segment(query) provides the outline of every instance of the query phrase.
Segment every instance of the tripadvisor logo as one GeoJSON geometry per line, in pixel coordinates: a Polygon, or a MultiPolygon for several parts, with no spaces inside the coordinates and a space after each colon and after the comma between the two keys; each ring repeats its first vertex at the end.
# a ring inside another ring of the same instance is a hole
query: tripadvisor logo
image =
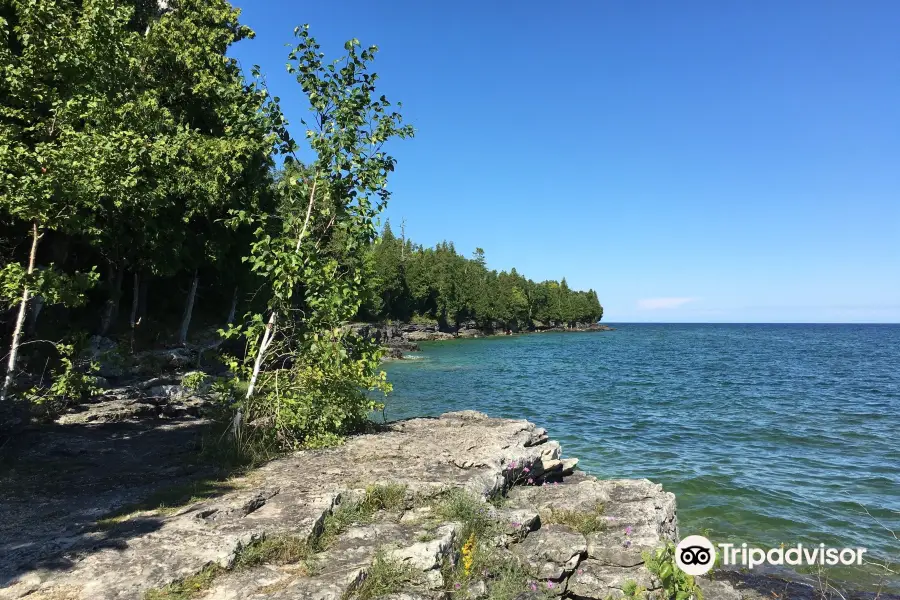
{"type": "Polygon", "coordinates": [[[697,535],[693,535],[685,538],[680,541],[676,548],[675,557],[676,564],[681,570],[690,575],[698,576],[706,573],[711,570],[715,562],[716,554],[714,546],[707,538],[697,535]]]}
{"type": "MultiPolygon", "coordinates": [[[[795,566],[802,565],[860,565],[867,550],[863,548],[839,548],[827,547],[823,544],[808,546],[801,544],[791,547],[774,548],[767,551],[757,547],[749,547],[745,542],[739,546],[731,543],[722,543],[718,545],[722,552],[722,564],[726,566],[738,565],[751,569],[762,564],[795,566]]],[[[693,535],[685,538],[677,545],[675,556],[676,565],[687,574],[697,576],[705,574],[713,568],[717,554],[714,545],[705,536],[693,535]]]]}

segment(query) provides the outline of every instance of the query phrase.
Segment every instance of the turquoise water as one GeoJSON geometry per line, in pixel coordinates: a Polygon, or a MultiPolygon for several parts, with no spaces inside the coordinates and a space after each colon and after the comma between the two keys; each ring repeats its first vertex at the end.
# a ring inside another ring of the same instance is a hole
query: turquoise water
{"type": "Polygon", "coordinates": [[[900,532],[900,325],[840,325],[620,324],[615,331],[600,333],[555,333],[422,344],[421,360],[392,362],[385,367],[395,388],[388,401],[387,418],[394,419],[471,408],[496,416],[526,418],[544,427],[562,444],[565,455],[580,457],[582,469],[600,477],[647,477],[676,493],[682,537],[708,529],[714,541],[736,541],[764,547],[799,543],[868,548],[868,554],[900,561],[900,545],[884,528],[900,532]]]}

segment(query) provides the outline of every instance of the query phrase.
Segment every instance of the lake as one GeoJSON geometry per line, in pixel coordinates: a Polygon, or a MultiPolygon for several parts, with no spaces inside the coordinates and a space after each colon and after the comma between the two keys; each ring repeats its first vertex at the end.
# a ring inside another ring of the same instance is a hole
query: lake
{"type": "MultiPolygon", "coordinates": [[[[496,416],[527,419],[545,428],[562,444],[564,456],[578,456],[581,468],[599,477],[650,478],[677,495],[681,536],[704,532],[716,542],[732,541],[765,547],[800,543],[868,548],[867,555],[900,561],[900,545],[885,528],[900,532],[900,325],[720,324],[610,324],[616,331],[596,333],[555,333],[424,343],[418,359],[385,364],[394,388],[385,410],[389,419],[438,414],[451,410],[474,409],[496,416]]],[[[870,569],[863,573],[844,573],[840,576],[871,584],[875,575],[870,569]]]]}

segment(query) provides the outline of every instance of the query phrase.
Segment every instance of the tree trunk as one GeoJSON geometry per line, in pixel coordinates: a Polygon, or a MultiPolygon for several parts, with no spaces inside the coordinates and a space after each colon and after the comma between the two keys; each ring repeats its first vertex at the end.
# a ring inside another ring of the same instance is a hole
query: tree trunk
{"type": "Polygon", "coordinates": [[[136,329],[138,322],[137,316],[140,297],[140,277],[139,272],[135,272],[133,278],[132,304],[129,322],[130,326],[130,340],[131,352],[134,353],[134,345],[136,329]]]}
{"type": "Polygon", "coordinates": [[[129,323],[132,330],[137,326],[137,317],[140,295],[140,276],[138,272],[135,272],[133,278],[133,289],[132,304],[129,323]]]}
{"type": "Polygon", "coordinates": [[[230,308],[227,319],[227,325],[231,325],[233,322],[236,314],[236,310],[238,302],[239,294],[239,287],[235,286],[232,302],[230,308]]]}
{"type": "MultiPolygon", "coordinates": [[[[31,290],[25,285],[23,291],[22,300],[21,300],[11,343],[7,371],[2,388],[0,391],[0,403],[6,402],[9,390],[15,377],[15,373],[17,364],[17,355],[31,290]]],[[[32,227],[32,244],[27,271],[29,275],[33,273],[36,259],[36,255],[40,236],[38,232],[37,223],[35,222],[32,227]]]]}
{"type": "Polygon", "coordinates": [[[32,307],[29,315],[27,331],[26,332],[28,336],[32,336],[35,334],[39,315],[44,305],[43,297],[38,295],[32,298],[32,307]]]}
{"type": "Polygon", "coordinates": [[[196,269],[195,270],[191,286],[186,303],[181,326],[179,333],[178,340],[178,344],[185,344],[192,315],[198,283],[198,273],[196,269]]]}
{"type": "Polygon", "coordinates": [[[139,322],[145,321],[147,316],[147,299],[151,276],[145,274],[145,276],[141,278],[139,290],[138,310],[137,317],[139,322]]]}
{"type": "Polygon", "coordinates": [[[274,310],[271,314],[267,324],[255,360],[254,365],[246,396],[246,400],[252,398],[262,363],[263,358],[274,336],[275,328],[277,318],[277,314],[274,310]]]}
{"type": "Polygon", "coordinates": [[[98,333],[101,336],[105,336],[109,331],[116,319],[118,315],[121,293],[121,288],[123,280],[124,272],[122,268],[116,268],[111,264],[108,269],[109,285],[109,297],[106,303],[101,321],[100,329],[98,333]]]}
{"type": "MultiPolygon", "coordinates": [[[[278,317],[277,311],[273,310],[268,321],[254,362],[254,366],[249,383],[245,399],[249,400],[252,398],[264,357],[274,337],[276,324],[278,317]]],[[[313,177],[313,183],[310,194],[304,223],[298,236],[295,252],[299,253],[311,216],[312,209],[314,204],[317,184],[317,172],[313,177]]],[[[240,424],[241,411],[239,410],[236,414],[233,424],[235,435],[240,424]]],[[[304,268],[309,259],[308,256],[303,263],[304,268]]]]}

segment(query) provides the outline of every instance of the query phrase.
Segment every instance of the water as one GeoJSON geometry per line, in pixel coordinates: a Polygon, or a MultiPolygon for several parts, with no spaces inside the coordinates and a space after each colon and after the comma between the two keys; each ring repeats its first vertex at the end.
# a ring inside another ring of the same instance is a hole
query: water
{"type": "MultiPolygon", "coordinates": [[[[565,456],[579,456],[581,468],[599,477],[645,477],[658,482],[677,495],[681,536],[707,531],[714,542],[731,541],[764,547],[801,543],[868,548],[868,555],[900,562],[900,544],[885,528],[900,532],[900,325],[621,324],[611,333],[555,333],[422,344],[421,360],[393,362],[385,366],[394,387],[386,413],[390,419],[439,414],[448,410],[477,409],[494,416],[525,418],[545,427],[562,445],[565,456]]],[[[871,584],[876,575],[869,568],[863,573],[841,573],[842,577],[871,584]]]]}

